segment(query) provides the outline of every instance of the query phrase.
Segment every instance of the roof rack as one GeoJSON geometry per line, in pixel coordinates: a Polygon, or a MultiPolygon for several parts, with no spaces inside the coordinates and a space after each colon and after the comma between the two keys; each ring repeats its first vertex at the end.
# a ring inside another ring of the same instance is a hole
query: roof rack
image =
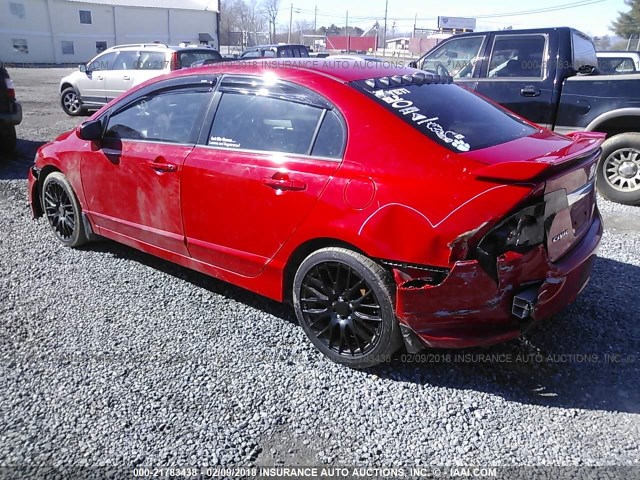
{"type": "Polygon", "coordinates": [[[168,45],[163,43],[157,43],[153,42],[155,43],[132,44],[127,44],[117,45],[109,48],[114,49],[126,48],[135,47],[139,47],[143,48],[150,47],[163,47],[168,48],[168,45]]]}

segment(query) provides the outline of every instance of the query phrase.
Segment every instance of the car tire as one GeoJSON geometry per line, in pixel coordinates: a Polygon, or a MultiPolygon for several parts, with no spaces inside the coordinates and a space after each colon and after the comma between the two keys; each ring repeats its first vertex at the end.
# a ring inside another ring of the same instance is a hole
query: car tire
{"type": "Polygon", "coordinates": [[[602,144],[602,153],[597,170],[597,188],[601,195],[612,201],[627,205],[640,205],[640,133],[624,133],[609,138],[602,144]]]}
{"type": "Polygon", "coordinates": [[[60,172],[51,172],[44,180],[41,190],[41,204],[48,222],[56,238],[65,246],[74,248],[85,244],[88,240],[81,214],[81,208],[73,189],[65,176],[60,172]]]}
{"type": "Polygon", "coordinates": [[[62,91],[60,98],[61,105],[65,113],[71,116],[78,116],[84,113],[84,108],[81,100],[77,93],[73,87],[69,87],[62,91]]]}
{"type": "Polygon", "coordinates": [[[293,305],[300,324],[312,343],[326,356],[333,361],[354,368],[367,368],[390,360],[392,354],[401,346],[401,336],[393,305],[393,282],[389,273],[378,264],[364,255],[348,249],[332,247],[318,250],[308,256],[299,267],[293,280],[293,305]]]}
{"type": "Polygon", "coordinates": [[[0,125],[0,154],[6,155],[10,154],[15,150],[17,142],[16,130],[14,125],[0,125]]]}

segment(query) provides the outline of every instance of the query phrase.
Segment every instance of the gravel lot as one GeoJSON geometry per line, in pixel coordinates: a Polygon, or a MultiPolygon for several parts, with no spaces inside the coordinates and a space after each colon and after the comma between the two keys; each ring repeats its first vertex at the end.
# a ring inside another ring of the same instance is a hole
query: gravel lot
{"type": "Polygon", "coordinates": [[[499,465],[640,465],[640,208],[625,207],[600,200],[607,230],[590,284],[575,303],[522,340],[486,349],[427,351],[423,362],[398,360],[369,371],[355,371],[327,362],[307,340],[291,308],[106,240],[74,251],[55,242],[44,220],[33,221],[27,209],[25,177],[37,147],[83,120],[66,117],[58,104],[57,83],[68,69],[10,69],[26,117],[18,129],[18,154],[0,161],[0,381],[0,466],[65,465],[133,466],[138,465],[499,465]],[[489,361],[481,356],[502,354],[505,361],[489,361]]]}

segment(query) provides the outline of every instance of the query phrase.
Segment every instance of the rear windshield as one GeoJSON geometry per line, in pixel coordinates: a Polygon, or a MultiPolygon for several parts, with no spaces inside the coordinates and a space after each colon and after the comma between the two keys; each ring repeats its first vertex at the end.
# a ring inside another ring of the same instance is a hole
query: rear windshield
{"type": "Polygon", "coordinates": [[[222,59],[220,53],[214,50],[187,50],[185,51],[180,51],[179,56],[180,68],[186,68],[191,67],[195,62],[204,61],[210,59],[217,61],[222,59]]]}
{"type": "Polygon", "coordinates": [[[537,130],[520,119],[504,110],[493,105],[463,88],[453,84],[414,84],[385,88],[371,88],[363,81],[356,81],[352,85],[437,143],[457,152],[466,152],[501,144],[519,138],[531,135],[537,130]]]}

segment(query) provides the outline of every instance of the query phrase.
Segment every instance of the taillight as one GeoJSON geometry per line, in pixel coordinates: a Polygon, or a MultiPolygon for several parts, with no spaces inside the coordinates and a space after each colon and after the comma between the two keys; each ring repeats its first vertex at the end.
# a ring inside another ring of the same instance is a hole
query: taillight
{"type": "Polygon", "coordinates": [[[170,70],[177,70],[181,68],[180,64],[179,63],[179,59],[178,52],[173,52],[171,57],[170,70]]]}
{"type": "Polygon", "coordinates": [[[493,228],[481,239],[476,248],[474,256],[487,273],[497,280],[497,258],[508,251],[524,252],[536,246],[544,243],[546,232],[548,227],[547,222],[549,217],[553,218],[555,211],[551,208],[554,202],[543,201],[529,206],[508,217],[493,228]]]}
{"type": "Polygon", "coordinates": [[[5,78],[6,92],[7,97],[11,100],[15,100],[15,91],[13,81],[9,78],[5,78]]]}

